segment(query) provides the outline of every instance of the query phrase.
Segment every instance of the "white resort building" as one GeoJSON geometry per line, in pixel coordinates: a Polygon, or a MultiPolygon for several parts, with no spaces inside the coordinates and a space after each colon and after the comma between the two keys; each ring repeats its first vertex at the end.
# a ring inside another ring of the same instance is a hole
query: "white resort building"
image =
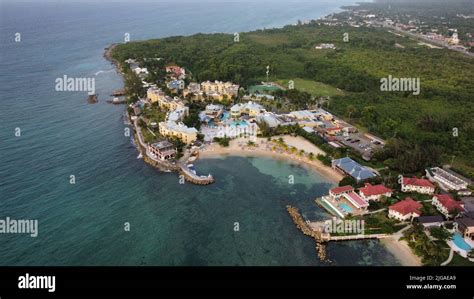
{"type": "Polygon", "coordinates": [[[168,121],[177,122],[184,120],[184,118],[188,116],[189,114],[189,107],[185,106],[185,107],[170,111],[167,114],[166,120],[168,121]]]}
{"type": "Polygon", "coordinates": [[[427,194],[432,195],[435,191],[435,187],[429,180],[425,179],[421,179],[414,177],[412,178],[402,177],[401,187],[401,191],[404,192],[416,192],[422,194],[427,194]]]}
{"type": "Polygon", "coordinates": [[[421,212],[422,204],[416,201],[411,198],[407,198],[403,200],[398,202],[393,205],[389,206],[389,210],[388,217],[396,219],[400,221],[406,221],[421,216],[421,212]]]}
{"type": "Polygon", "coordinates": [[[458,191],[462,190],[467,189],[469,183],[468,182],[449,172],[438,167],[431,168],[425,169],[427,177],[434,182],[438,183],[441,188],[447,191],[452,190],[458,191]]]}
{"type": "Polygon", "coordinates": [[[372,200],[376,201],[380,200],[383,196],[387,197],[391,197],[392,195],[392,190],[386,187],[382,184],[376,185],[371,185],[370,183],[366,183],[364,187],[360,188],[359,189],[359,194],[366,200],[372,200]]]}
{"type": "Polygon", "coordinates": [[[460,212],[464,211],[463,203],[461,201],[457,201],[452,198],[449,194],[437,194],[433,196],[432,201],[433,206],[441,213],[446,217],[449,218],[460,212]]]}
{"type": "Polygon", "coordinates": [[[350,214],[355,215],[362,215],[366,213],[369,203],[357,194],[352,186],[348,185],[333,188],[329,190],[329,196],[322,196],[318,202],[328,211],[332,214],[338,217],[343,218],[350,214]]]}
{"type": "Polygon", "coordinates": [[[265,108],[261,105],[250,101],[246,103],[239,103],[232,106],[230,110],[231,116],[231,117],[236,118],[240,118],[243,114],[247,114],[251,117],[256,117],[262,113],[265,112],[265,108]]]}

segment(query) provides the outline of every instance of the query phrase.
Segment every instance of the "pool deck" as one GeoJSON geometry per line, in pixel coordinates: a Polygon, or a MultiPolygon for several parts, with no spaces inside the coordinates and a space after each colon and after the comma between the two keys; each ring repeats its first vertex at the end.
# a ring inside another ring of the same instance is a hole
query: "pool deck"
{"type": "MultiPolygon", "coordinates": [[[[464,249],[459,247],[453,240],[450,240],[446,242],[450,247],[453,250],[463,257],[467,259],[468,251],[464,249]]],[[[467,244],[472,248],[470,249],[474,248],[474,241],[468,239],[461,236],[460,236],[464,241],[467,244]]]]}
{"type": "Polygon", "coordinates": [[[343,197],[340,198],[339,201],[336,201],[329,196],[323,196],[316,199],[316,203],[321,206],[325,209],[331,214],[336,216],[340,218],[345,218],[348,214],[355,215],[363,215],[367,213],[367,211],[359,209],[343,197]],[[350,213],[340,206],[342,203],[351,209],[350,213]]]}

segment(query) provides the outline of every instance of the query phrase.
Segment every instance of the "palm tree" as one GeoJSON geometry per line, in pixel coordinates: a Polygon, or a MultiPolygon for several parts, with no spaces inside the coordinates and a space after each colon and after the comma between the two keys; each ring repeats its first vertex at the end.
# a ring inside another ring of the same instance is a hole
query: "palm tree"
{"type": "Polygon", "coordinates": [[[348,114],[348,118],[351,119],[351,117],[356,111],[357,113],[357,110],[355,106],[353,105],[349,105],[346,110],[347,111],[346,113],[348,114]]]}

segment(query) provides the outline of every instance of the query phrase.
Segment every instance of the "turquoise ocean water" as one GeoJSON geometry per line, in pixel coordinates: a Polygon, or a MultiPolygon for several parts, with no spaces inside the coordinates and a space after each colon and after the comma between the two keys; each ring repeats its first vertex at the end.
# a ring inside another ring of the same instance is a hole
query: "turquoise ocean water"
{"type": "MultiPolygon", "coordinates": [[[[30,3],[2,1],[0,5],[1,34],[0,111],[0,218],[36,219],[40,222],[38,238],[17,234],[0,234],[0,265],[319,265],[313,242],[297,230],[284,209],[287,204],[298,206],[308,219],[322,219],[328,216],[314,204],[313,199],[323,194],[331,186],[323,177],[299,167],[271,159],[234,157],[199,161],[195,164],[199,172],[212,174],[218,179],[215,184],[205,187],[179,184],[177,175],[158,172],[136,159],[137,153],[124,133],[123,107],[104,103],[111,91],[122,86],[122,81],[113,68],[102,56],[105,47],[114,42],[122,42],[125,33],[129,33],[132,40],[207,32],[234,32],[279,26],[305,19],[317,18],[337,10],[339,6],[354,1],[236,2],[231,3],[199,1],[177,2],[146,2],[116,3],[35,1],[30,3]],[[100,103],[88,106],[85,92],[55,92],[55,79],[64,75],[71,77],[95,77],[100,103]],[[295,185],[288,184],[289,174],[295,175],[295,185]],[[69,183],[70,175],[77,177],[74,186],[69,183]],[[15,33],[21,33],[21,42],[15,42],[15,33]],[[124,231],[124,222],[130,223],[130,232],[124,231]],[[15,137],[15,128],[21,129],[21,137],[15,137]],[[233,231],[237,221],[240,231],[233,231]]],[[[397,265],[393,256],[375,241],[333,244],[329,246],[330,265],[397,265]]]]}

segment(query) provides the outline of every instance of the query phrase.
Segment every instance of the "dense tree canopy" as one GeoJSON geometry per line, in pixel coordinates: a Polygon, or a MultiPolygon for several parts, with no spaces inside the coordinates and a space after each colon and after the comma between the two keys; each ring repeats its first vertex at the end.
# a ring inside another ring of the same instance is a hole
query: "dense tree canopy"
{"type": "MultiPolygon", "coordinates": [[[[421,171],[423,167],[441,162],[453,162],[456,166],[474,173],[474,101],[474,60],[454,51],[421,47],[408,38],[394,35],[382,29],[370,28],[336,27],[321,26],[314,24],[298,26],[287,26],[281,29],[261,30],[240,34],[240,41],[235,43],[232,34],[200,34],[184,37],[175,37],[123,44],[114,48],[113,55],[119,62],[129,58],[139,59],[152,69],[160,66],[152,66],[143,58],[160,57],[166,63],[175,63],[184,67],[191,72],[193,81],[216,80],[230,80],[245,87],[266,80],[266,67],[269,66],[269,80],[299,78],[322,82],[343,90],[345,95],[333,97],[328,104],[328,110],[383,138],[390,140],[385,150],[377,154],[376,158],[397,169],[409,172],[421,171]],[[421,90],[419,96],[409,92],[385,92],[380,90],[380,80],[390,75],[401,78],[419,78],[421,90]],[[313,47],[319,43],[335,43],[337,50],[317,50],[313,47]],[[350,42],[342,42],[343,33],[349,33],[350,42]],[[394,46],[395,43],[406,45],[403,49],[394,46]]],[[[299,107],[307,107],[314,100],[307,94],[292,89],[282,94],[299,107]]],[[[188,119],[188,123],[194,123],[196,119],[188,119]]]]}

